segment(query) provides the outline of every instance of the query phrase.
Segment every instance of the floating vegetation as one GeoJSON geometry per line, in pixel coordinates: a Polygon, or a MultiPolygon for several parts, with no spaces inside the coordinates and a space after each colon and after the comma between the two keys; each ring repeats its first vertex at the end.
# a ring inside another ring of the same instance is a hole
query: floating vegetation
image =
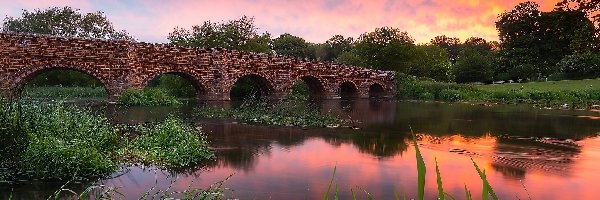
{"type": "Polygon", "coordinates": [[[157,88],[147,88],[149,89],[140,90],[130,89],[124,92],[119,98],[119,103],[121,104],[133,106],[165,106],[182,105],[183,103],[163,89],[157,88]]]}
{"type": "Polygon", "coordinates": [[[319,113],[318,109],[312,108],[308,103],[300,101],[284,101],[272,104],[266,101],[251,99],[245,101],[238,107],[230,109],[211,107],[203,107],[196,110],[195,113],[198,117],[211,118],[230,118],[246,122],[279,126],[311,126],[315,127],[338,126],[346,121],[329,115],[319,113]]]}

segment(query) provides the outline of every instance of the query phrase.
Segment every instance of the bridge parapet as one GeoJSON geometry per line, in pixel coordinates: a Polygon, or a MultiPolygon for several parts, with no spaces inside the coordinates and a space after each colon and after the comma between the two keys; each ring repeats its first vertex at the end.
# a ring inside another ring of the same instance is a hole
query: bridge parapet
{"type": "Polygon", "coordinates": [[[55,37],[44,35],[10,33],[0,33],[0,91],[3,95],[18,93],[28,81],[38,74],[52,69],[66,69],[79,71],[90,75],[103,84],[111,99],[115,100],[128,88],[144,88],[150,80],[162,74],[171,73],[180,75],[192,81],[198,91],[199,99],[206,100],[230,100],[229,92],[232,86],[240,77],[251,76],[262,85],[265,94],[275,98],[285,98],[295,83],[303,79],[309,86],[311,95],[326,99],[339,98],[343,92],[342,84],[348,82],[358,94],[355,95],[362,98],[369,98],[372,86],[377,86],[389,97],[396,89],[395,79],[392,73],[327,62],[320,62],[291,57],[229,50],[221,48],[208,49],[180,47],[168,44],[155,44],[121,40],[88,39],[55,37]]]}

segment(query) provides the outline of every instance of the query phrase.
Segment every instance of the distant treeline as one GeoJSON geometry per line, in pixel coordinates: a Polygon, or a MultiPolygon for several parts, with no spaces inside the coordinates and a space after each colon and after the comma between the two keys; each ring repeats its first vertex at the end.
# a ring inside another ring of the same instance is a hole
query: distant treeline
{"type": "MultiPolygon", "coordinates": [[[[268,32],[259,33],[252,17],[243,17],[234,20],[219,22],[207,21],[200,25],[195,25],[188,29],[177,27],[168,36],[170,43],[181,46],[209,48],[220,47],[231,49],[297,57],[322,61],[330,61],[382,70],[390,70],[413,76],[427,78],[438,81],[463,83],[468,82],[481,82],[488,83],[501,80],[528,81],[594,78],[600,77],[600,36],[599,32],[600,14],[600,1],[590,0],[565,0],[558,3],[553,11],[545,12],[539,11],[539,4],[529,1],[521,3],[512,9],[501,13],[495,23],[499,36],[499,41],[490,41],[474,36],[462,41],[458,38],[444,35],[437,36],[426,44],[416,44],[413,38],[406,32],[394,27],[382,27],[363,34],[356,38],[335,35],[323,43],[311,43],[300,37],[285,33],[273,38],[268,32]]],[[[82,14],[79,10],[68,7],[60,8],[55,7],[44,10],[24,11],[21,18],[6,17],[2,27],[2,31],[27,32],[72,36],[124,39],[132,38],[127,32],[114,30],[113,26],[101,12],[82,14]],[[103,27],[103,30],[90,30],[85,27],[103,27]]],[[[74,78],[69,75],[46,73],[34,80],[33,84],[68,85],[61,80],[68,78],[74,78]]],[[[92,83],[75,79],[77,83],[88,85],[92,83]]]]}

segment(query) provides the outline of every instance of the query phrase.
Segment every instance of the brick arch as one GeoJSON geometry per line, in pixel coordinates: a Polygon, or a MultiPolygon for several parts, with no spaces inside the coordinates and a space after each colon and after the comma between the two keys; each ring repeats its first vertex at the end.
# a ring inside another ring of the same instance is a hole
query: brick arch
{"type": "Polygon", "coordinates": [[[19,95],[27,83],[37,76],[46,72],[57,70],[68,70],[80,72],[88,75],[100,83],[101,87],[105,88],[105,91],[109,97],[117,93],[116,89],[112,89],[109,78],[88,67],[81,67],[70,65],[40,65],[33,67],[29,67],[28,70],[24,70],[20,73],[16,74],[16,77],[12,79],[12,83],[10,85],[13,89],[12,93],[15,95],[19,95]]]}
{"type": "Polygon", "coordinates": [[[287,94],[291,93],[295,84],[302,80],[308,85],[309,89],[309,98],[314,99],[322,99],[327,98],[330,89],[328,88],[329,84],[320,76],[316,74],[303,74],[292,78],[290,78],[289,82],[285,83],[283,91],[286,95],[287,94]]]}
{"type": "Polygon", "coordinates": [[[388,85],[384,84],[384,81],[376,80],[371,80],[363,83],[359,88],[360,93],[366,95],[362,97],[369,98],[373,98],[371,97],[380,98],[389,97],[393,92],[394,88],[388,85]],[[376,90],[380,89],[382,91],[373,91],[374,89],[376,90]],[[378,88],[373,88],[375,87],[380,87],[378,88]]]}
{"type": "Polygon", "coordinates": [[[207,85],[210,85],[201,79],[200,76],[193,73],[182,70],[166,70],[164,71],[157,71],[149,73],[145,78],[141,80],[140,84],[138,89],[143,89],[147,87],[150,81],[162,75],[166,74],[170,74],[177,75],[181,77],[190,81],[196,92],[197,99],[202,100],[206,99],[209,92],[207,85]]]}
{"type": "Polygon", "coordinates": [[[229,81],[225,84],[224,89],[225,95],[227,95],[227,99],[229,100],[231,99],[230,95],[231,89],[233,86],[240,78],[248,76],[251,77],[252,81],[259,85],[260,88],[262,93],[265,93],[261,96],[272,96],[277,94],[278,93],[272,79],[269,79],[270,76],[265,75],[267,74],[256,72],[251,72],[247,73],[241,73],[237,74],[234,76],[230,77],[229,81]]]}
{"type": "Polygon", "coordinates": [[[356,84],[355,81],[351,80],[342,80],[338,85],[338,96],[342,98],[358,98],[360,94],[360,89],[359,85],[356,84]]]}

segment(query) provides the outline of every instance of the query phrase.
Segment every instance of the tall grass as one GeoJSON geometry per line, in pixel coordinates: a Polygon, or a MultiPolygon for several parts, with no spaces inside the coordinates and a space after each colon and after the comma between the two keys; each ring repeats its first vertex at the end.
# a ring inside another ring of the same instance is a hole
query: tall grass
{"type": "MultiPolygon", "coordinates": [[[[416,162],[417,170],[417,200],[423,200],[425,195],[425,188],[426,166],[420,151],[415,134],[413,133],[411,128],[411,133],[413,136],[412,142],[415,149],[416,162]]],[[[479,175],[482,182],[483,187],[482,192],[482,199],[487,200],[490,196],[494,200],[498,200],[498,198],[486,177],[485,172],[481,171],[479,167],[473,159],[471,159],[474,166],[475,170],[479,175]]],[[[437,199],[443,200],[448,198],[454,200],[455,198],[451,195],[445,192],[443,188],[443,183],[440,170],[436,159],[435,158],[436,177],[437,191],[438,195],[437,199]]],[[[333,174],[326,191],[323,196],[323,200],[329,199],[329,195],[331,192],[331,188],[334,183],[334,179],[336,168],[334,168],[333,174]]],[[[472,198],[471,192],[465,184],[464,188],[465,192],[465,199],[471,200],[472,198]]],[[[357,199],[355,192],[351,190],[352,199],[355,200],[357,199]]],[[[366,190],[367,199],[374,199],[366,190]]],[[[338,193],[336,188],[336,192],[333,199],[338,199],[338,193]]],[[[401,199],[397,193],[395,195],[395,199],[397,200],[401,199]]],[[[403,199],[407,199],[405,195],[403,195],[403,199]]]]}
{"type": "Polygon", "coordinates": [[[90,111],[74,106],[66,106],[59,104],[46,104],[36,105],[24,103],[0,103],[0,152],[3,158],[0,162],[0,181],[5,181],[34,179],[67,181],[68,180],[85,181],[105,176],[115,171],[118,165],[134,162],[124,153],[131,152],[133,148],[140,155],[148,155],[148,157],[141,156],[146,163],[166,167],[192,167],[214,156],[208,146],[204,136],[194,129],[179,120],[169,119],[152,127],[141,131],[141,136],[131,139],[120,134],[114,126],[105,118],[97,115],[90,111]]]}
{"type": "Polygon", "coordinates": [[[577,89],[557,89],[554,87],[537,87],[533,89],[528,88],[508,87],[504,90],[498,89],[482,89],[488,87],[476,87],[471,85],[439,82],[424,80],[420,80],[416,78],[403,75],[398,75],[398,98],[402,99],[423,100],[430,100],[454,102],[459,101],[475,101],[505,103],[526,103],[546,107],[588,108],[594,105],[600,105],[600,89],[597,87],[580,87],[577,89]]]}
{"type": "Polygon", "coordinates": [[[28,98],[56,99],[62,99],[85,98],[107,98],[107,93],[103,87],[90,87],[72,86],[68,87],[64,86],[28,86],[23,90],[22,96],[28,98]]]}
{"type": "Polygon", "coordinates": [[[208,143],[203,133],[186,124],[180,120],[170,117],[162,123],[154,125],[149,128],[144,128],[143,134],[134,140],[130,145],[131,153],[136,157],[147,163],[155,163],[170,168],[180,168],[195,165],[203,161],[215,158],[213,152],[209,150],[208,143]]]}

